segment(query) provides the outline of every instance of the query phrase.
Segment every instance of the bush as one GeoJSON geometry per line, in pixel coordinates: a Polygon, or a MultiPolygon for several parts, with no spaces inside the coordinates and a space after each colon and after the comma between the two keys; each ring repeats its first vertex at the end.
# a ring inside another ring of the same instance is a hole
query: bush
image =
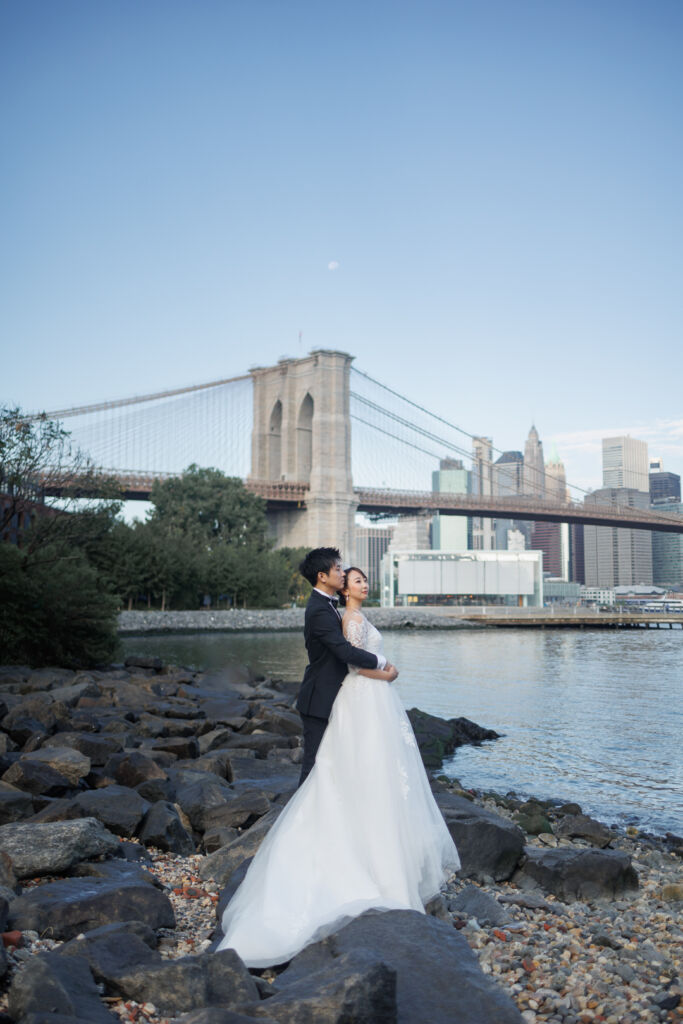
{"type": "Polygon", "coordinates": [[[22,551],[8,544],[0,544],[0,663],[22,663],[35,667],[49,664],[74,668],[89,667],[110,661],[115,653],[118,642],[116,628],[117,599],[103,587],[96,571],[79,550],[50,546],[41,549],[40,556],[29,562],[22,551]]]}

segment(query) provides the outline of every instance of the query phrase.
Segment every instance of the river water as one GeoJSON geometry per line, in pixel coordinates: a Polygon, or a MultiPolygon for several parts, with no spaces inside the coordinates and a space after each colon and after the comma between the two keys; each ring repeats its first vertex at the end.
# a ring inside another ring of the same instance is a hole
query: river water
{"type": "MultiPolygon", "coordinates": [[[[587,631],[553,630],[466,629],[450,631],[386,631],[385,652],[401,671],[395,685],[406,707],[415,706],[444,718],[465,716],[504,735],[501,739],[477,748],[463,747],[443,766],[446,774],[459,778],[464,786],[579,802],[586,811],[611,824],[634,824],[655,832],[683,832],[683,712],[683,633],[679,630],[587,631]]],[[[202,634],[128,637],[123,640],[125,654],[158,654],[172,663],[215,669],[233,661],[249,664],[258,672],[285,679],[300,679],[307,661],[301,633],[202,634]]]]}

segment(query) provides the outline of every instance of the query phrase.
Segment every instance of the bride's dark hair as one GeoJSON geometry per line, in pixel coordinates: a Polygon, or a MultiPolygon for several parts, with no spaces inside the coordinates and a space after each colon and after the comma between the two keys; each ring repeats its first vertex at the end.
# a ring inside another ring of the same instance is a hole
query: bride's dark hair
{"type": "MultiPolygon", "coordinates": [[[[348,577],[351,572],[359,572],[367,582],[368,577],[363,570],[355,566],[349,566],[344,572],[343,590],[348,586],[348,577]]],[[[346,599],[341,590],[338,591],[339,597],[339,604],[342,608],[346,606],[346,599]]]]}

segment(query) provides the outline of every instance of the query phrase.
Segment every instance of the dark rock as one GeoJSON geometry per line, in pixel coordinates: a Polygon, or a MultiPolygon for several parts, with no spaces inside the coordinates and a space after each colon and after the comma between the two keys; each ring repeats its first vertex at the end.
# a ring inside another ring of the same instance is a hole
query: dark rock
{"type": "Polygon", "coordinates": [[[525,810],[521,808],[514,813],[514,819],[521,829],[529,835],[538,835],[544,833],[552,834],[553,830],[549,820],[544,812],[539,807],[532,810],[525,810]]]}
{"type": "Polygon", "coordinates": [[[60,955],[70,955],[79,943],[89,943],[110,937],[119,936],[119,940],[133,936],[140,940],[151,950],[155,950],[157,945],[157,937],[154,931],[145,923],[135,920],[107,924],[91,930],[86,933],[80,938],[76,938],[62,944],[57,951],[60,955]]]}
{"type": "Polygon", "coordinates": [[[170,778],[155,778],[139,784],[136,789],[142,798],[152,804],[161,801],[175,803],[176,795],[176,787],[170,778]]]}
{"type": "Polygon", "coordinates": [[[189,758],[194,759],[198,757],[200,752],[199,748],[199,744],[195,735],[185,737],[178,736],[156,739],[152,749],[173,753],[179,758],[189,758]]]}
{"type": "Polygon", "coordinates": [[[300,715],[296,712],[281,708],[273,708],[263,713],[262,717],[272,731],[285,736],[302,736],[302,723],[300,715]]]}
{"type": "Polygon", "coordinates": [[[364,948],[344,953],[333,961],[334,967],[324,963],[319,969],[288,983],[269,999],[263,1007],[256,1008],[255,1015],[273,1017],[281,1024],[299,1024],[303,1021],[314,1021],[318,1024],[392,1024],[400,1019],[397,1014],[397,971],[383,962],[381,956],[369,949],[364,948]]]}
{"type": "Polygon", "coordinates": [[[226,744],[226,748],[230,751],[247,748],[256,751],[257,758],[265,758],[273,748],[289,748],[290,742],[290,737],[270,732],[256,732],[248,734],[234,734],[226,744]]]}
{"type": "Polygon", "coordinates": [[[43,1014],[49,1012],[85,1021],[89,1024],[112,1024],[117,1020],[105,1007],[101,1000],[94,980],[86,961],[80,957],[63,958],[52,953],[35,955],[14,977],[9,991],[8,1002],[9,1012],[14,1019],[24,1021],[30,1013],[43,1014]]]}
{"type": "Polygon", "coordinates": [[[224,884],[238,865],[256,853],[261,843],[284,807],[273,807],[272,809],[249,829],[227,846],[204,858],[198,872],[201,878],[213,878],[220,885],[224,884]]]}
{"type": "Polygon", "coordinates": [[[187,856],[195,853],[195,846],[191,836],[187,833],[173,804],[161,801],[154,804],[147,813],[141,824],[138,834],[141,842],[151,845],[163,850],[187,856]]]}
{"type": "Polygon", "coordinates": [[[55,822],[72,820],[88,816],[85,810],[75,802],[77,798],[73,796],[66,798],[52,798],[48,800],[41,798],[36,798],[36,804],[38,800],[45,805],[27,820],[27,824],[55,822]]]}
{"type": "Polygon", "coordinates": [[[81,808],[85,814],[97,818],[111,831],[118,835],[128,838],[134,835],[142,819],[151,806],[133,789],[116,785],[112,785],[105,788],[79,794],[74,801],[75,805],[81,808]]]}
{"type": "Polygon", "coordinates": [[[447,720],[431,715],[416,708],[411,708],[408,713],[425,766],[433,768],[441,767],[443,759],[453,753],[456,748],[465,744],[479,745],[482,741],[496,739],[500,735],[491,730],[486,729],[463,717],[447,720]]]}
{"type": "Polygon", "coordinates": [[[164,780],[168,778],[167,773],[151,758],[146,756],[138,750],[115,753],[107,762],[105,766],[105,773],[111,776],[121,785],[132,789],[147,781],[154,780],[164,780]]]}
{"type": "Polygon", "coordinates": [[[671,993],[665,991],[657,994],[653,997],[652,1001],[660,1010],[667,1011],[675,1010],[679,1005],[681,1001],[681,994],[677,992],[671,993]]]}
{"type": "Polygon", "coordinates": [[[130,667],[152,670],[155,672],[161,672],[164,666],[161,658],[156,657],[130,656],[125,659],[124,664],[126,668],[132,668],[130,667]]]}
{"type": "Polygon", "coordinates": [[[204,819],[205,828],[212,827],[248,827],[270,810],[270,802],[262,789],[247,789],[237,796],[207,810],[204,819]]]}
{"type": "Polygon", "coordinates": [[[32,816],[34,809],[33,799],[31,795],[6,782],[0,781],[0,824],[17,821],[32,816]]]}
{"type": "MultiPolygon", "coordinates": [[[[253,1024],[254,1016],[232,1011],[218,1006],[214,1006],[196,1010],[177,1019],[176,1024],[253,1024]]],[[[273,1018],[262,1015],[264,1011],[259,1006],[258,1024],[279,1024],[273,1018]]]]}
{"type": "Polygon", "coordinates": [[[218,930],[222,935],[222,929],[221,925],[223,914],[228,904],[246,876],[249,867],[253,860],[253,857],[248,857],[239,864],[232,872],[229,876],[216,904],[216,916],[218,923],[218,930]]]}
{"type": "Polygon", "coordinates": [[[35,930],[47,937],[66,939],[108,923],[135,920],[142,921],[152,928],[175,928],[175,920],[172,907],[167,897],[152,885],[144,883],[125,884],[107,879],[91,878],[67,878],[34,888],[26,892],[10,904],[9,921],[11,927],[21,930],[35,930]]]}
{"type": "Polygon", "coordinates": [[[247,756],[245,751],[240,751],[240,756],[231,756],[231,763],[233,775],[232,788],[235,793],[256,788],[261,789],[271,801],[281,794],[293,792],[297,787],[300,773],[300,769],[295,766],[274,765],[265,760],[247,756]]]}
{"type": "Polygon", "coordinates": [[[86,960],[96,981],[101,982],[110,987],[113,979],[130,970],[139,970],[147,965],[161,962],[160,954],[137,934],[135,928],[138,922],[127,922],[117,925],[111,925],[91,931],[60,946],[56,952],[63,957],[81,957],[86,960]]]}
{"type": "Polygon", "coordinates": [[[151,964],[146,963],[137,968],[133,967],[109,979],[110,988],[126,998],[141,1002],[150,1001],[164,1014],[173,1015],[213,1004],[236,1005],[252,1003],[259,999],[258,987],[234,950],[226,950],[151,964]]]}
{"type": "Polygon", "coordinates": [[[145,863],[152,864],[152,859],[144,846],[132,842],[124,841],[120,841],[114,855],[129,862],[145,863]]]}
{"type": "Polygon", "coordinates": [[[4,851],[0,844],[0,888],[4,888],[14,890],[17,886],[17,879],[12,860],[6,851],[4,851]]]}
{"type": "Polygon", "coordinates": [[[205,831],[202,838],[203,852],[208,855],[225,846],[226,846],[239,836],[239,830],[235,828],[225,827],[218,827],[212,826],[205,831]]]}
{"type": "Polygon", "coordinates": [[[22,754],[20,761],[24,762],[28,760],[47,765],[64,776],[72,787],[77,787],[81,779],[88,775],[91,769],[90,759],[79,751],[67,746],[44,746],[40,749],[36,749],[29,754],[22,754]]]}
{"type": "MultiPolygon", "coordinates": [[[[334,977],[341,955],[361,950],[396,973],[397,1019],[402,1024],[414,1024],[421,1021],[439,1024],[522,1024],[521,1016],[507,994],[481,972],[476,955],[471,951],[464,937],[450,925],[415,911],[392,911],[382,913],[368,912],[355,919],[327,939],[304,949],[277,979],[278,992],[286,992],[289,984],[310,977],[314,971],[334,977]]],[[[279,1022],[280,1017],[276,1010],[278,995],[264,1003],[264,1012],[273,1014],[279,1022]]]]}
{"type": "Polygon", "coordinates": [[[222,749],[218,749],[203,755],[192,762],[182,762],[186,765],[192,765],[197,770],[210,772],[229,782],[232,782],[232,771],[229,751],[222,749]]]}
{"type": "Polygon", "coordinates": [[[118,847],[118,840],[92,817],[74,821],[45,823],[18,823],[6,824],[0,827],[0,849],[10,857],[14,872],[19,879],[43,875],[54,875],[63,873],[80,861],[112,852],[118,847]]]}
{"type": "Polygon", "coordinates": [[[55,746],[66,746],[78,751],[90,759],[91,765],[96,766],[103,766],[112,755],[122,749],[122,743],[117,736],[96,734],[82,731],[75,732],[59,732],[43,741],[43,748],[55,746]]]}
{"type": "Polygon", "coordinates": [[[205,830],[205,822],[211,809],[224,805],[227,800],[231,799],[234,795],[227,782],[210,773],[201,773],[181,776],[176,786],[176,801],[190,820],[193,828],[201,832],[205,830]]]}
{"type": "Polygon", "coordinates": [[[204,755],[215,749],[223,747],[235,733],[229,728],[220,727],[203,734],[198,738],[200,753],[204,755]]]}
{"type": "Polygon", "coordinates": [[[576,803],[569,802],[561,805],[553,809],[560,815],[582,815],[582,807],[576,803]]]}
{"type": "Polygon", "coordinates": [[[136,884],[141,883],[153,885],[163,890],[163,887],[154,874],[147,870],[140,862],[130,861],[116,857],[110,859],[84,862],[75,866],[69,873],[71,877],[88,878],[102,878],[122,884],[136,884]]]}
{"type": "Polygon", "coordinates": [[[18,760],[2,775],[2,781],[6,782],[34,795],[61,796],[73,789],[71,781],[64,775],[47,764],[32,760],[18,760]]]}
{"type": "Polygon", "coordinates": [[[631,864],[631,858],[625,853],[615,850],[572,849],[566,848],[544,849],[532,847],[525,847],[526,860],[513,879],[514,884],[521,884],[527,879],[566,901],[578,899],[584,900],[605,897],[615,898],[623,892],[638,888],[638,877],[631,864]]]}
{"type": "Polygon", "coordinates": [[[571,838],[581,838],[600,848],[606,848],[615,837],[613,833],[604,825],[598,821],[582,814],[564,816],[555,829],[555,833],[558,837],[571,838]]]}
{"type": "Polygon", "coordinates": [[[484,880],[488,877],[498,881],[509,879],[516,867],[524,849],[524,835],[518,827],[508,820],[467,800],[446,792],[442,793],[436,792],[435,798],[458,849],[462,865],[460,872],[461,876],[484,880]]]}
{"type": "Polygon", "coordinates": [[[462,917],[475,918],[482,926],[500,926],[510,923],[510,917],[505,910],[495,898],[474,886],[466,886],[449,904],[450,911],[462,917]]]}

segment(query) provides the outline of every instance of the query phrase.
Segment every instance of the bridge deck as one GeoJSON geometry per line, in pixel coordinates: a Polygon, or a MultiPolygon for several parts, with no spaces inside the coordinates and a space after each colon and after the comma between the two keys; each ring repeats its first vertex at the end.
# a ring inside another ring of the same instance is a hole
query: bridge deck
{"type": "MultiPolygon", "coordinates": [[[[683,515],[622,506],[603,506],[576,504],[563,504],[527,496],[493,496],[360,488],[353,488],[359,511],[378,518],[399,515],[415,515],[423,512],[491,518],[559,522],[683,533],[683,515]]],[[[305,508],[309,490],[308,484],[294,481],[273,481],[246,479],[246,488],[265,499],[271,512],[294,507],[305,508]]],[[[154,481],[168,478],[163,474],[116,474],[123,500],[148,500],[154,481]]],[[[59,496],[59,489],[54,487],[45,491],[50,496],[59,496]]]]}

